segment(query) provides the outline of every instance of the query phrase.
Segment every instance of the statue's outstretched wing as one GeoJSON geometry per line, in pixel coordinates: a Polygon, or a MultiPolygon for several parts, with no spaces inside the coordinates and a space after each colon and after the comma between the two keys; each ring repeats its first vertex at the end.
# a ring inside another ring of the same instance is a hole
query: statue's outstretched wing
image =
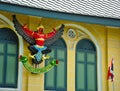
{"type": "Polygon", "coordinates": [[[46,40],[45,41],[45,46],[49,46],[48,47],[58,40],[60,38],[61,38],[62,35],[64,31],[64,26],[66,26],[62,24],[60,28],[58,30],[56,34],[52,37],[46,40]]]}
{"type": "Polygon", "coordinates": [[[25,32],[22,27],[22,26],[16,18],[16,15],[12,15],[13,19],[13,21],[15,29],[19,35],[21,35],[25,41],[29,43],[31,45],[35,44],[35,40],[27,34],[25,32]]]}

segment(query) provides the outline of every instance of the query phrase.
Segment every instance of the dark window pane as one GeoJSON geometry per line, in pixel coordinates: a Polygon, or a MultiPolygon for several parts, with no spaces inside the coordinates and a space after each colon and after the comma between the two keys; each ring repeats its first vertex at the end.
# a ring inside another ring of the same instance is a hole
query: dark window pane
{"type": "Polygon", "coordinates": [[[64,57],[65,55],[64,50],[62,49],[57,49],[57,58],[58,60],[66,58],[64,57]]]}
{"type": "Polygon", "coordinates": [[[93,53],[87,53],[87,62],[95,62],[95,54],[93,53]]]}
{"type": "Polygon", "coordinates": [[[85,88],[85,78],[83,77],[85,77],[84,73],[85,75],[84,71],[85,73],[84,68],[84,64],[82,64],[78,63],[77,66],[77,90],[81,90],[80,89],[84,90],[85,88]]]}
{"type": "Polygon", "coordinates": [[[83,52],[79,52],[78,50],[77,55],[77,61],[80,62],[84,62],[85,58],[84,60],[85,56],[85,53],[83,52]]]}
{"type": "Polygon", "coordinates": [[[94,45],[90,40],[86,39],[82,39],[82,41],[81,39],[77,45],[76,50],[77,57],[76,55],[76,88],[77,86],[76,90],[79,91],[97,91],[96,87],[97,85],[96,86],[97,81],[96,76],[97,75],[96,72],[97,68],[96,67],[96,49],[94,45]]]}
{"type": "Polygon", "coordinates": [[[55,75],[55,70],[53,69],[51,70],[50,71],[46,73],[46,87],[53,88],[54,88],[55,82],[54,84],[55,80],[55,76],[54,73],[55,75]]]}
{"type": "Polygon", "coordinates": [[[7,53],[10,54],[16,54],[17,46],[16,44],[8,44],[7,47],[7,53]]]}
{"type": "Polygon", "coordinates": [[[4,43],[0,43],[0,53],[4,53],[4,43]]]}
{"type": "Polygon", "coordinates": [[[18,39],[16,35],[13,31],[13,30],[6,28],[0,28],[0,49],[1,47],[0,52],[0,87],[8,88],[10,87],[15,88],[17,87],[18,71],[18,59],[17,61],[18,57],[18,39]]]}
{"type": "Polygon", "coordinates": [[[48,55],[53,58],[55,57],[55,49],[52,48],[52,50],[48,55]]]}
{"type": "Polygon", "coordinates": [[[95,79],[96,81],[95,76],[95,69],[94,65],[87,65],[87,75],[88,73],[87,77],[88,81],[87,79],[88,89],[90,91],[95,91],[95,85],[96,87],[95,83],[95,79]]]}
{"type": "Polygon", "coordinates": [[[12,56],[7,56],[7,63],[6,67],[7,65],[6,72],[6,84],[15,84],[15,75],[16,77],[15,73],[16,75],[15,69],[16,71],[16,57],[12,56]]]}
{"type": "MultiPolygon", "coordinates": [[[[66,91],[66,87],[67,89],[66,84],[67,80],[66,75],[66,46],[63,40],[61,39],[60,39],[56,41],[51,47],[52,52],[48,54],[51,58],[59,60],[59,64],[48,72],[47,74],[46,72],[45,79],[45,83],[44,87],[45,85],[45,90],[54,91],[66,91]]],[[[45,64],[48,64],[47,60],[45,64]]]]}
{"type": "Polygon", "coordinates": [[[58,66],[57,67],[57,88],[65,88],[65,75],[64,68],[65,70],[64,63],[65,62],[60,61],[58,66]]]}
{"type": "Polygon", "coordinates": [[[4,68],[3,70],[4,62],[4,56],[2,55],[0,55],[0,84],[4,83],[3,82],[3,76],[4,68]]]}

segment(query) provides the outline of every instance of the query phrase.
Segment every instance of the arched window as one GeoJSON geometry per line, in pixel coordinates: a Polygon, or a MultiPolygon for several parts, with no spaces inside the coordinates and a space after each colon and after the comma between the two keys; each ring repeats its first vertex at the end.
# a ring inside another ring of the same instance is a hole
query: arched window
{"type": "Polygon", "coordinates": [[[0,87],[5,88],[17,88],[18,74],[18,37],[16,35],[11,29],[7,28],[0,28],[0,87]]]}
{"type": "MultiPolygon", "coordinates": [[[[45,85],[45,90],[54,91],[52,90],[59,91],[67,91],[67,63],[66,65],[67,58],[66,53],[67,51],[66,46],[63,40],[64,39],[59,39],[58,41],[54,43],[51,47],[52,51],[49,55],[53,58],[57,59],[59,60],[59,64],[48,72],[46,73],[45,74],[45,83],[44,87],[45,85]]],[[[46,64],[50,62],[46,61],[46,64]]]]}
{"type": "Polygon", "coordinates": [[[76,79],[75,77],[76,85],[76,91],[97,91],[97,68],[96,53],[96,49],[93,43],[91,43],[93,42],[87,39],[83,39],[79,41],[76,48],[76,73],[75,71],[76,75],[76,79]]]}

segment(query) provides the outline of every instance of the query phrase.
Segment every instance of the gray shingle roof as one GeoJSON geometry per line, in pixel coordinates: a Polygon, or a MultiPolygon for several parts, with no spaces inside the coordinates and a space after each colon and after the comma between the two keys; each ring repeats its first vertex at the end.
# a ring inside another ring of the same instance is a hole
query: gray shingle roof
{"type": "Polygon", "coordinates": [[[2,0],[0,1],[4,2],[20,5],[31,7],[38,8],[42,9],[55,11],[69,13],[75,14],[86,15],[95,16],[104,17],[113,18],[120,19],[120,1],[118,0],[2,0]]]}

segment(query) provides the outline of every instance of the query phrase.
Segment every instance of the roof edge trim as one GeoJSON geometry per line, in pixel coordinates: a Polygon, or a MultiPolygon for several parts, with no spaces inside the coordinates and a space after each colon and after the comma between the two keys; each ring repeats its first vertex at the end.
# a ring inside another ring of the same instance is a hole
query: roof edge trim
{"type": "Polygon", "coordinates": [[[35,8],[24,6],[13,4],[0,2],[0,10],[5,11],[16,13],[24,14],[29,15],[41,17],[53,18],[67,20],[79,22],[83,22],[87,23],[98,24],[109,26],[120,27],[120,19],[108,18],[101,17],[91,16],[83,15],[75,14],[60,12],[52,11],[41,9],[35,8]]]}

